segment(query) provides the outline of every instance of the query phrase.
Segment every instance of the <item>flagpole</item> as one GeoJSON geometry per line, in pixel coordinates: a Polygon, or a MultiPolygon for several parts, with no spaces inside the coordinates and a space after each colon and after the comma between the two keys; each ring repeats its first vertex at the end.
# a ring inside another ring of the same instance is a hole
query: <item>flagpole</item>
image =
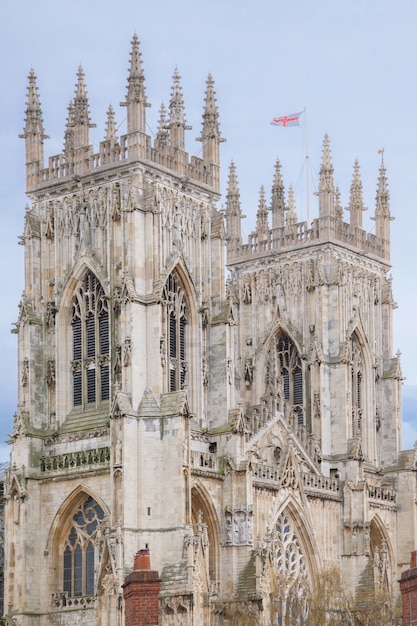
{"type": "Polygon", "coordinates": [[[309,165],[308,142],[308,136],[307,119],[307,115],[306,108],[304,108],[304,112],[305,134],[305,154],[306,176],[306,182],[307,204],[307,228],[311,227],[310,226],[310,209],[309,186],[309,165]]]}

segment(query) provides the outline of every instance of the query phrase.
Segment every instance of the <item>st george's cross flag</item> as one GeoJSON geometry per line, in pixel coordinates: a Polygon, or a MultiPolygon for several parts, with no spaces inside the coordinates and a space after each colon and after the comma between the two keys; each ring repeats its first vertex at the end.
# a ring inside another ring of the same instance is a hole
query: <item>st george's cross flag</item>
{"type": "Polygon", "coordinates": [[[300,126],[300,117],[304,111],[301,112],[295,113],[288,115],[277,117],[272,120],[271,125],[286,127],[293,126],[300,126]]]}

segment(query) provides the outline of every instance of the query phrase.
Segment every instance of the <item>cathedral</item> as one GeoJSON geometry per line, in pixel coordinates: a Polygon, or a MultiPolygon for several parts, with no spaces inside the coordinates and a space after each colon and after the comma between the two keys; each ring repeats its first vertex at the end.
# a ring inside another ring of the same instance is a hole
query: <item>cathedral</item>
{"type": "Polygon", "coordinates": [[[124,588],[138,551],[146,551],[159,578],[158,623],[162,626],[283,625],[308,624],[308,593],[329,568],[340,572],[345,589],[355,596],[365,587],[397,595],[400,572],[408,567],[417,534],[416,451],[401,451],[401,370],[399,354],[393,354],[392,319],[395,306],[390,275],[390,202],[384,161],[377,174],[373,234],[363,229],[363,199],[359,163],[354,164],[348,207],[342,208],[334,178],[329,137],[324,137],[317,195],[317,216],[309,223],[298,220],[292,187],[285,189],[279,160],[268,192],[261,188],[254,230],[244,242],[241,236],[243,215],[236,164],[230,163],[225,198],[220,194],[220,125],[213,78],[209,74],[202,100],[201,157],[188,155],[185,144],[187,125],[179,73],[174,72],[169,107],[162,106],[154,137],[147,134],[147,97],[140,45],[136,35],[132,39],[125,100],[126,134],[118,136],[114,109],[109,106],[103,140],[94,150],[89,135],[92,126],[84,74],[80,66],[65,125],[62,154],[44,158],[45,131],[35,73],[29,73],[24,130],[27,205],[21,241],[25,256],[24,289],[14,330],[18,341],[18,404],[10,437],[11,461],[5,475],[4,620],[9,626],[128,626],[124,588]]]}

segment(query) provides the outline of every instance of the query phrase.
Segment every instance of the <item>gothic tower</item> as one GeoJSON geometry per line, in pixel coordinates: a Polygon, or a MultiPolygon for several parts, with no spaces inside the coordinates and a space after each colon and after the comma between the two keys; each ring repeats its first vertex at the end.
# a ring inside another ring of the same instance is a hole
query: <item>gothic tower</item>
{"type": "Polygon", "coordinates": [[[291,623],[291,611],[329,565],[338,567],[353,594],[365,580],[388,590],[408,561],[417,526],[412,505],[414,452],[401,453],[401,373],[399,357],[392,354],[392,311],[395,305],[389,276],[390,210],[385,167],[381,164],[375,210],[375,235],[362,227],[363,204],[359,165],[355,163],[346,223],[334,181],[329,139],[325,136],[318,194],[318,217],[310,224],[298,220],[292,187],[286,197],[280,162],[276,163],[270,205],[261,187],[255,231],[243,243],[241,202],[236,165],[231,163],[224,212],[215,207],[220,199],[220,126],[213,79],[209,74],[203,105],[202,159],[187,154],[185,104],[178,69],[174,71],[169,107],[162,106],[154,141],[147,133],[147,100],[139,41],[133,36],[126,97],[127,133],[118,137],[115,111],[109,106],[104,138],[95,153],[88,134],[92,127],[84,72],[80,66],[66,124],[63,153],[43,161],[45,135],[34,71],[30,72],[25,125],[27,207],[22,241],[25,249],[25,285],[18,316],[19,397],[12,435],[11,464],[5,482],[6,553],[5,612],[18,626],[68,624],[124,625],[123,583],[132,570],[133,554],[148,548],[161,579],[159,598],[160,624],[230,625],[244,612],[258,624],[291,623]],[[399,532],[401,523],[414,531],[408,538],[399,532]]]}

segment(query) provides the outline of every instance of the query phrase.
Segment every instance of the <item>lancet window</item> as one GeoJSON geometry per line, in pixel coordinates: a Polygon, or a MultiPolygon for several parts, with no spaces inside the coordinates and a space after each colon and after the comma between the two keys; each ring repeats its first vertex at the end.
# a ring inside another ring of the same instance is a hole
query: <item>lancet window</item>
{"type": "Polygon", "coordinates": [[[184,388],[186,384],[188,367],[187,360],[187,327],[189,315],[189,311],[187,299],[185,291],[180,282],[177,275],[173,273],[169,277],[165,285],[163,295],[163,302],[165,309],[166,349],[167,377],[168,391],[176,391],[184,388]]]}
{"type": "Polygon", "coordinates": [[[108,302],[101,284],[92,272],[88,271],[85,275],[73,299],[72,308],[72,354],[73,390],[73,406],[78,407],[95,404],[109,399],[109,352],[110,342],[108,302]]]}
{"type": "Polygon", "coordinates": [[[362,352],[357,337],[353,336],[351,344],[351,387],[352,409],[352,433],[354,437],[360,435],[362,428],[363,406],[363,363],[362,352]]]}
{"type": "Polygon", "coordinates": [[[80,505],[71,519],[70,529],[64,543],[63,558],[63,590],[71,597],[94,595],[94,577],[95,543],[100,526],[104,518],[104,511],[89,495],[80,505]]]}
{"type": "Polygon", "coordinates": [[[287,334],[281,333],[274,343],[268,354],[266,364],[266,395],[276,398],[279,411],[283,409],[283,404],[287,412],[295,415],[299,426],[304,424],[303,395],[303,380],[302,363],[297,349],[294,343],[287,334]]]}

